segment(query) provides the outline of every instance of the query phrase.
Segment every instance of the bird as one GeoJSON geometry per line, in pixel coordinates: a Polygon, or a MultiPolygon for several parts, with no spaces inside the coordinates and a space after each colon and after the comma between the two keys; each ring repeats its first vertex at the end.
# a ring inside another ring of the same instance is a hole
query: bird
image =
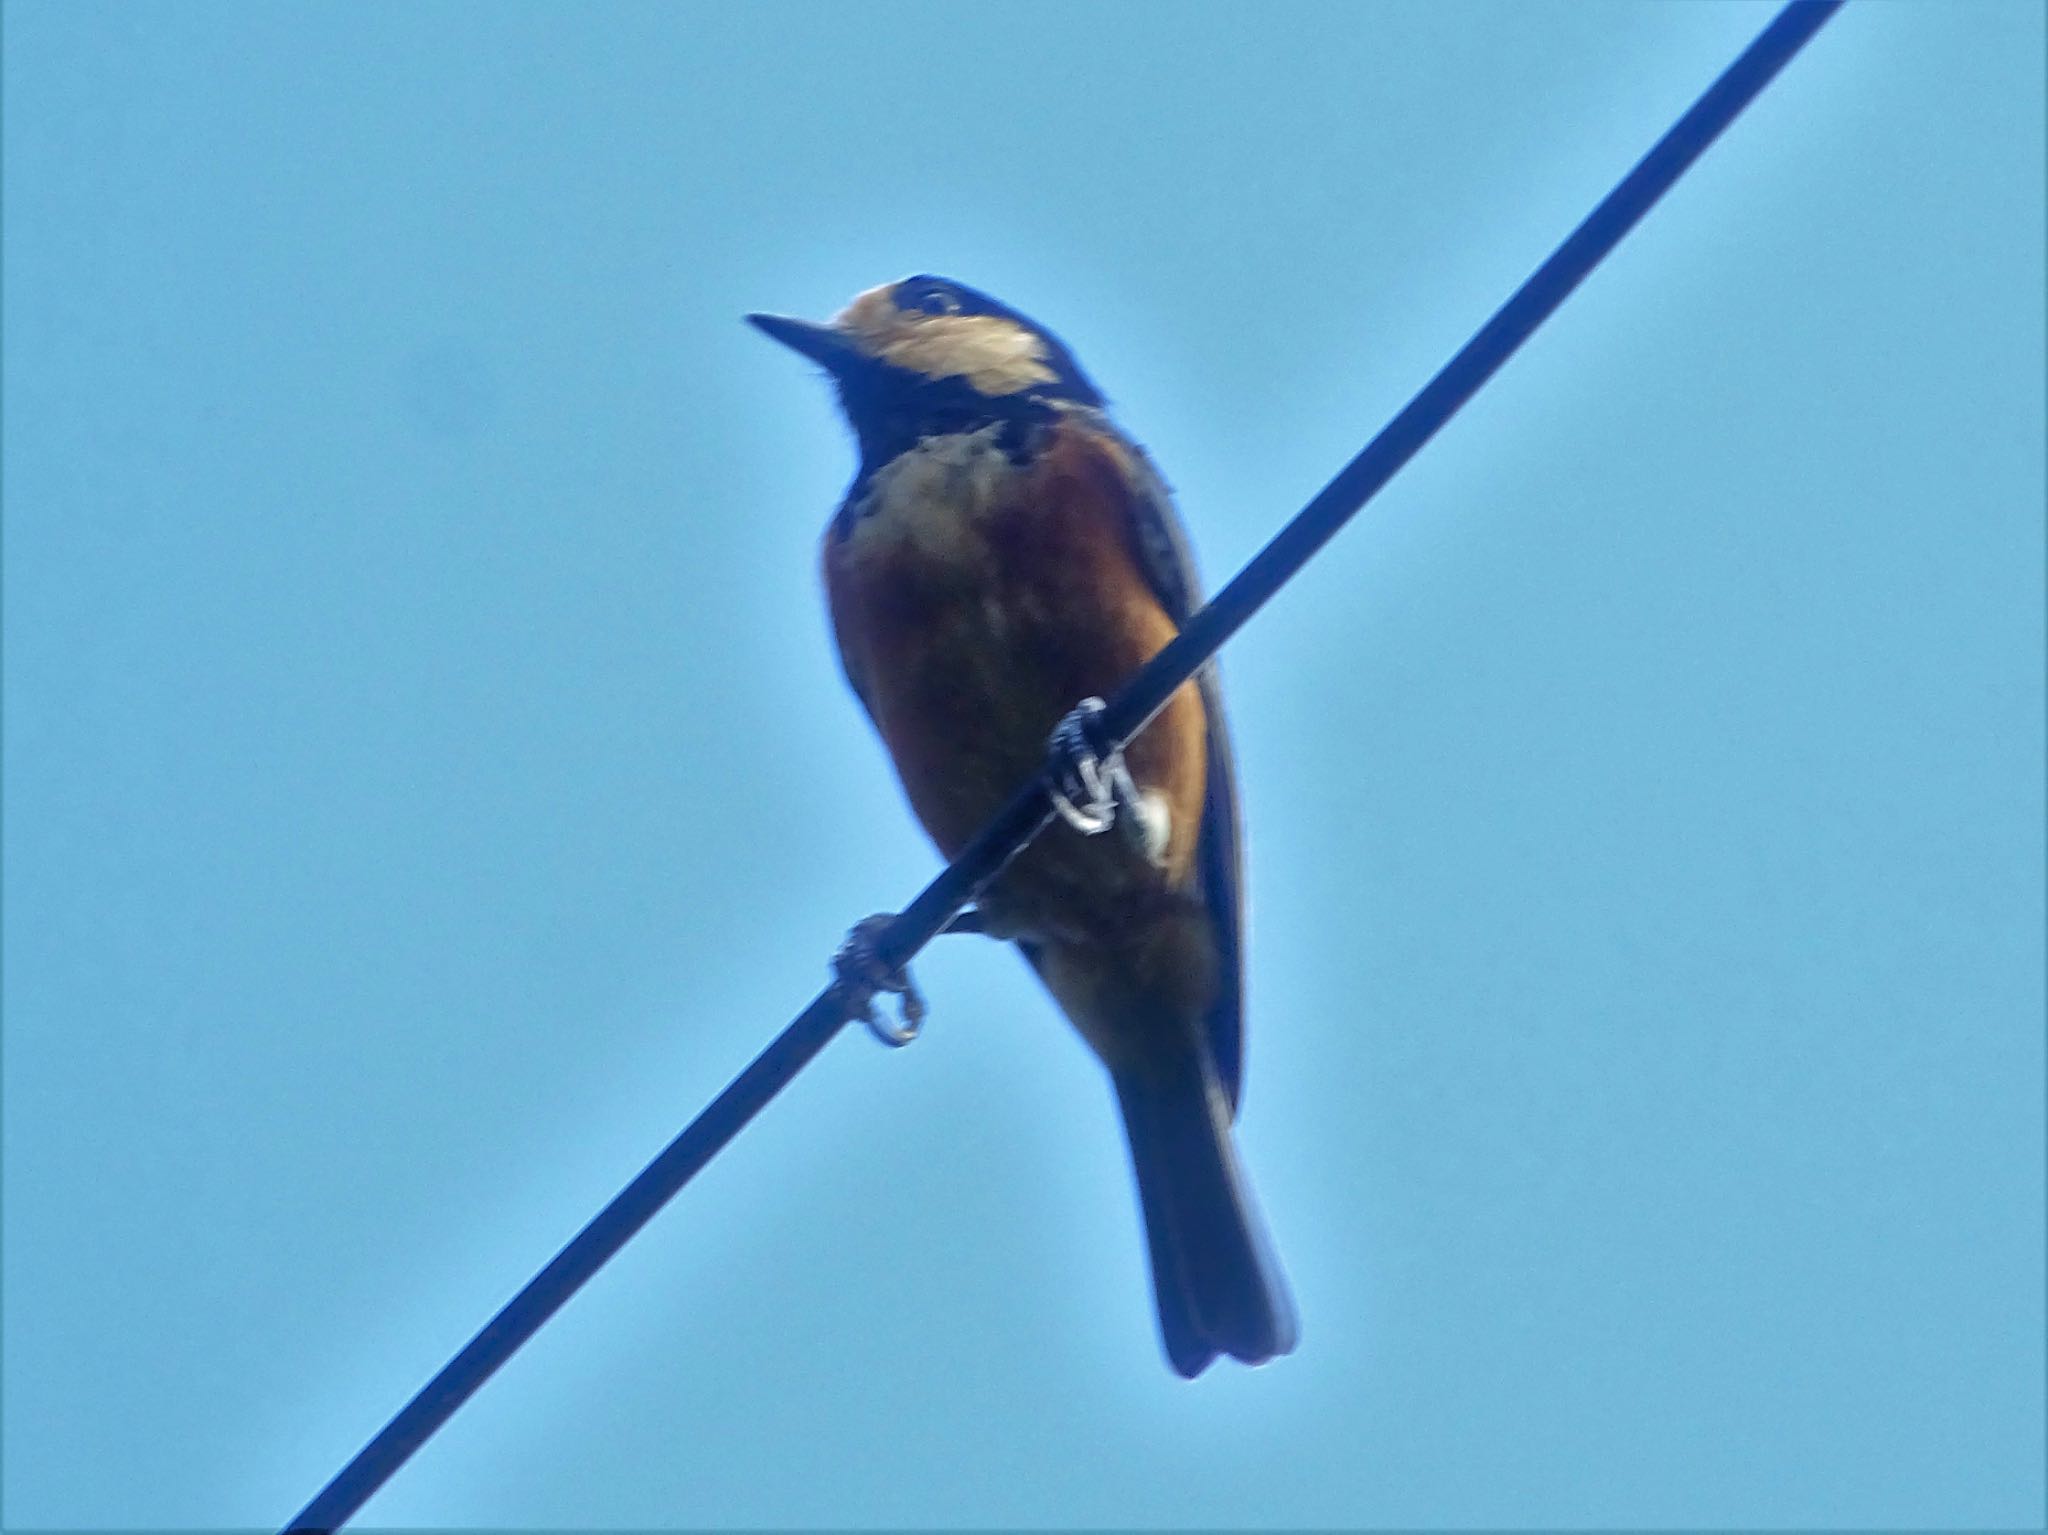
{"type": "Polygon", "coordinates": [[[1064,782],[1095,804],[1056,820],[988,885],[976,903],[976,929],[1014,944],[1109,1073],[1127,1132],[1165,1353],[1174,1371],[1191,1380],[1222,1354],[1255,1366],[1292,1351],[1299,1335],[1296,1308],[1233,1142],[1243,1078],[1244,913],[1241,829],[1231,746],[1214,662],[1181,688],[1116,761],[1094,760],[1081,701],[1098,704],[1174,636],[1198,604],[1192,550],[1166,485],[1143,450],[1111,421],[1104,397],[1055,334],[980,290],[924,273],[862,292],[829,323],[751,313],[751,324],[825,370],[856,443],[858,468],[821,541],[824,585],[843,671],[891,757],[913,812],[941,853],[951,860],[1017,789],[1066,751],[1064,782]],[[1106,766],[1122,776],[1114,811],[1103,791],[1106,766]],[[1092,836],[1110,817],[1115,814],[1123,835],[1092,836]]]}

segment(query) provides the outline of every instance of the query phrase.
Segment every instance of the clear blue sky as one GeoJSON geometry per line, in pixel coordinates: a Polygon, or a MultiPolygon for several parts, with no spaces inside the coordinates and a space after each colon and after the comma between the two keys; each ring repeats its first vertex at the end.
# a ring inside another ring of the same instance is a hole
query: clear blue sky
{"type": "MultiPolygon", "coordinates": [[[[1238,565],[1450,352],[1768,18],[1757,4],[1094,7],[14,4],[5,14],[5,1521],[13,1526],[266,1525],[283,1519],[812,993],[846,924],[905,898],[935,867],[829,651],[813,543],[851,468],[823,387],[738,320],[762,307],[821,315],[876,281],[939,270],[993,291],[1062,332],[1175,484],[1211,581],[1238,565]]],[[[1852,5],[1461,420],[1226,654],[1251,840],[1250,1066],[1243,1140],[1305,1318],[1294,1358],[1180,1383],[1158,1356],[1127,1172],[1104,1079],[1011,954],[955,939],[921,963],[936,1021],[907,1053],[846,1036],[369,1507],[384,1525],[2027,1525],[2043,1516],[2043,8],[1988,3],[1852,5]]]]}

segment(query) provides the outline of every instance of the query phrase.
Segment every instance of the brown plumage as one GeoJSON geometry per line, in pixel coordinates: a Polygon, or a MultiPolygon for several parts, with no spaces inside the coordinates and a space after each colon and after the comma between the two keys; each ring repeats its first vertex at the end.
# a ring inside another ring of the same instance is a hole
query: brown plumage
{"type": "MultiPolygon", "coordinates": [[[[1093,390],[1059,344],[971,289],[915,278],[863,296],[832,330],[776,320],[763,327],[832,367],[863,446],[862,474],[824,540],[823,571],[844,670],[891,754],[914,812],[943,854],[953,857],[1019,786],[1042,768],[1051,729],[1082,697],[1109,695],[1173,636],[1192,605],[1195,579],[1168,496],[1140,452],[1109,425],[1093,390]],[[919,325],[935,285],[949,303],[944,334],[919,325]],[[886,360],[911,356],[926,373],[886,360]]],[[[1014,940],[1111,1074],[1129,1131],[1168,1357],[1183,1375],[1197,1374],[1220,1352],[1257,1364],[1294,1346],[1295,1314],[1235,1158],[1230,1129],[1241,1079],[1242,917],[1233,767],[1213,668],[1181,690],[1125,751],[1133,780],[1166,831],[1161,847],[1055,824],[1001,873],[979,900],[990,933],[1014,940]]]]}

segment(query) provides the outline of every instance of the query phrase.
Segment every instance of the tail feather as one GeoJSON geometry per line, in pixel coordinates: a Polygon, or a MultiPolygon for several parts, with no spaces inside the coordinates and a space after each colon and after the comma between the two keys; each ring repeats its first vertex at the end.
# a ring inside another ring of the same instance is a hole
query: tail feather
{"type": "Polygon", "coordinates": [[[1193,1051],[1182,1069],[1167,1074],[1122,1072],[1114,1079],[1128,1134],[1147,1236],[1164,1346],[1175,1371],[1192,1379],[1221,1353],[1254,1365],[1293,1350],[1299,1333],[1295,1308],[1234,1151],[1229,1104],[1211,1066],[1193,1051]]]}

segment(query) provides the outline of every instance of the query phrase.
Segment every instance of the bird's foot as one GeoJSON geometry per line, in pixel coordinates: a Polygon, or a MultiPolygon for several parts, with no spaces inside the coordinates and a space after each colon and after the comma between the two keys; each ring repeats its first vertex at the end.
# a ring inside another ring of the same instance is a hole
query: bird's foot
{"type": "MultiPolygon", "coordinates": [[[[907,964],[890,971],[878,951],[879,938],[896,919],[892,914],[880,913],[854,924],[833,957],[832,966],[849,1018],[860,1018],[881,1041],[897,1048],[918,1038],[928,1008],[910,975],[907,964]],[[900,1024],[886,1023],[877,1009],[874,998],[879,992],[900,996],[900,1024]]],[[[972,907],[956,912],[938,935],[987,935],[990,930],[985,912],[972,907]]]]}
{"type": "Polygon", "coordinates": [[[1049,742],[1045,775],[1050,798],[1059,817],[1083,835],[1095,836],[1117,825],[1132,844],[1154,860],[1164,839],[1157,807],[1140,794],[1125,763],[1123,753],[1102,731],[1100,721],[1106,706],[1100,697],[1082,699],[1055,727],[1049,742]]]}
{"type": "Polygon", "coordinates": [[[1100,730],[1100,718],[1106,706],[1100,697],[1082,699],[1055,727],[1049,740],[1045,776],[1050,798],[1059,817],[1083,835],[1098,835],[1114,825],[1120,801],[1136,796],[1121,754],[1100,730]]]}
{"type": "Polygon", "coordinates": [[[889,969],[877,949],[880,937],[896,919],[893,914],[881,913],[856,923],[833,956],[832,966],[849,1017],[860,1019],[880,1041],[893,1047],[905,1046],[918,1037],[928,1009],[906,966],[889,969]],[[900,997],[900,1021],[892,1024],[884,1018],[874,1002],[877,993],[889,993],[900,997]]]}

